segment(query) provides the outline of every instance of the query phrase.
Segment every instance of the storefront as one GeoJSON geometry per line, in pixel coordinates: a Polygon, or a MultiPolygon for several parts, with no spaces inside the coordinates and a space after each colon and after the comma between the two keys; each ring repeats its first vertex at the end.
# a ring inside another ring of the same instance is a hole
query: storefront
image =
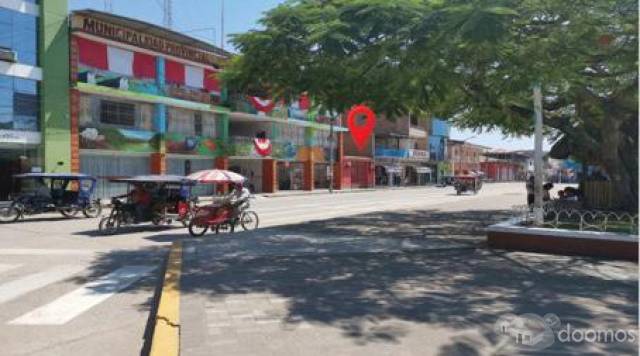
{"type": "Polygon", "coordinates": [[[288,161],[277,161],[277,182],[278,190],[300,190],[304,189],[304,162],[288,161]]]}
{"type": "Polygon", "coordinates": [[[28,172],[35,172],[42,171],[42,162],[40,152],[40,134],[37,132],[0,130],[0,201],[7,200],[9,196],[16,188],[14,183],[13,175],[28,172]]]}
{"type": "Polygon", "coordinates": [[[106,199],[110,197],[126,193],[126,185],[113,183],[109,183],[109,178],[122,177],[149,174],[150,159],[147,154],[126,153],[109,151],[82,150],[80,154],[80,171],[98,178],[96,193],[99,198],[106,199]]]}
{"type": "Polygon", "coordinates": [[[231,158],[229,161],[229,170],[237,173],[247,178],[246,185],[250,191],[254,193],[263,191],[262,182],[263,184],[263,163],[261,159],[249,158],[231,158]]]}

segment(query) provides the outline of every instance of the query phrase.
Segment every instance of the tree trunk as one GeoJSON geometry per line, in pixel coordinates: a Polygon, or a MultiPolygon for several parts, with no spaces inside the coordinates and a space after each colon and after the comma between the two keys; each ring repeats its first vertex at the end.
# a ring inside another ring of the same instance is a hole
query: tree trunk
{"type": "MultiPolygon", "coordinates": [[[[613,185],[615,194],[614,201],[614,208],[628,210],[637,210],[638,198],[634,188],[634,182],[632,176],[623,163],[623,159],[628,158],[623,155],[629,155],[629,152],[622,152],[622,142],[624,134],[621,130],[621,121],[613,117],[609,117],[609,125],[601,130],[602,142],[600,146],[602,167],[608,175],[613,185]]],[[[630,159],[638,159],[636,157],[630,159]]]]}

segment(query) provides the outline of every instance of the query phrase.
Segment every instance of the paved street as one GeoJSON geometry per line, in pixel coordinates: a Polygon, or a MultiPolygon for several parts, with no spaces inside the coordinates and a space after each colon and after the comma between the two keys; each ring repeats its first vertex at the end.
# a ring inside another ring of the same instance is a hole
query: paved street
{"type": "MultiPolygon", "coordinates": [[[[256,232],[189,240],[185,228],[134,227],[119,235],[101,236],[95,232],[98,221],[85,219],[64,220],[54,216],[32,219],[26,222],[0,226],[0,341],[6,355],[87,355],[139,354],[145,350],[149,315],[170,243],[177,240],[186,241],[182,314],[183,353],[187,355],[219,353],[224,354],[407,354],[486,353],[499,347],[491,341],[491,325],[500,312],[557,313],[563,321],[573,318],[583,325],[597,323],[623,325],[637,324],[637,264],[489,251],[483,247],[483,227],[506,217],[510,206],[523,203],[523,184],[487,184],[478,196],[456,196],[452,188],[420,188],[328,195],[306,195],[272,198],[258,197],[253,203],[265,228],[256,232]]],[[[629,350],[628,345],[615,345],[621,353],[629,350]]],[[[601,344],[592,351],[604,351],[601,344]]]]}

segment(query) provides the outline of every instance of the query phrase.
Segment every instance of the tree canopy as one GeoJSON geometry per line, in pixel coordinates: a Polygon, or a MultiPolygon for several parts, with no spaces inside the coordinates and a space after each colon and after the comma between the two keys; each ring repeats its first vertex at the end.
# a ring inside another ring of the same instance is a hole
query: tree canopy
{"type": "Polygon", "coordinates": [[[637,205],[638,29],[637,2],[629,0],[350,0],[292,0],[266,13],[260,22],[262,29],[235,35],[232,40],[242,54],[235,58],[224,74],[224,79],[232,90],[263,92],[286,99],[307,91],[314,101],[331,110],[342,112],[354,104],[367,103],[377,111],[392,115],[425,111],[453,120],[458,126],[475,129],[499,128],[509,134],[529,134],[533,131],[531,88],[534,83],[541,83],[544,95],[544,114],[547,133],[557,142],[552,153],[559,157],[572,156],[587,164],[599,164],[623,188],[620,194],[634,197],[630,204],[637,205]]]}

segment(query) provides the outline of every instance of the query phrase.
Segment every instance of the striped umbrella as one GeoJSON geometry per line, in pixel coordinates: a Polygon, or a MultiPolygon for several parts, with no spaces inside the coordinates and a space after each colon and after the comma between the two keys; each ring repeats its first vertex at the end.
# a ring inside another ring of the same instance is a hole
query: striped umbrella
{"type": "Polygon", "coordinates": [[[205,170],[196,172],[188,176],[189,179],[197,181],[201,183],[242,183],[247,179],[244,177],[236,173],[226,170],[215,169],[211,170],[205,170]]]}

